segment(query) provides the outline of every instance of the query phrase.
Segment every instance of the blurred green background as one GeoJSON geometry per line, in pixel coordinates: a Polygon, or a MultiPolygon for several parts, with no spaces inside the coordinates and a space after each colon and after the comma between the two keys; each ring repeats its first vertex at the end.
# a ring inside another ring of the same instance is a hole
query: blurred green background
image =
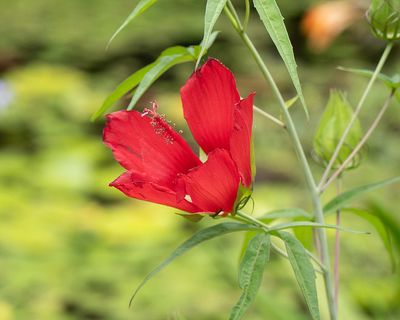
{"type": "MultiPolygon", "coordinates": [[[[91,123],[88,119],[118,83],[142,66],[154,60],[161,51],[168,46],[198,44],[202,37],[204,1],[186,0],[161,1],[120,34],[106,51],[106,42],[138,1],[131,0],[0,1],[0,319],[58,319],[226,319],[240,294],[236,278],[238,261],[243,234],[229,235],[201,246],[176,261],[148,284],[137,297],[131,309],[127,306],[133,290],[145,275],[180,243],[199,228],[215,223],[206,219],[195,225],[175,215],[169,208],[129,199],[107,185],[124,170],[113,160],[111,153],[102,143],[102,121],[91,123]]],[[[385,45],[373,38],[364,19],[360,19],[336,39],[325,51],[317,53],[309,49],[300,30],[301,17],[315,1],[280,0],[279,3],[292,39],[311,116],[310,123],[306,121],[300,105],[291,107],[307,152],[310,156],[312,136],[326,102],[330,88],[335,87],[347,91],[349,102],[356,104],[368,80],[336,70],[336,66],[373,68],[385,45]]],[[[343,224],[358,229],[371,231],[371,235],[342,234],[340,319],[400,319],[400,276],[392,271],[389,258],[375,230],[355,216],[343,215],[343,224]]],[[[310,210],[306,187],[288,138],[281,128],[255,115],[255,135],[257,170],[255,190],[255,214],[281,208],[297,206],[310,210]]],[[[273,254],[258,297],[245,319],[310,319],[287,260],[273,254]]],[[[400,116],[399,103],[393,103],[369,143],[361,167],[344,175],[344,189],[400,174],[400,150],[399,146],[400,116]]],[[[220,59],[235,72],[241,94],[257,91],[256,104],[279,117],[279,108],[248,53],[223,15],[216,26],[221,32],[209,54],[220,59]]],[[[150,101],[157,100],[163,113],[187,133],[181,113],[179,89],[193,70],[193,64],[179,65],[163,76],[142,98],[140,105],[147,107],[150,101]]],[[[285,69],[256,15],[253,11],[249,30],[287,99],[295,94],[285,69]]],[[[354,206],[369,209],[373,206],[382,209],[399,225],[399,184],[368,195],[354,206]]],[[[378,82],[369,98],[361,119],[365,128],[375,116],[381,103],[388,93],[386,88],[378,82]]],[[[390,75],[400,71],[399,51],[396,47],[385,69],[390,75]]],[[[313,164],[318,178],[323,170],[313,164]]],[[[243,2],[234,1],[242,11],[243,2]]],[[[319,282],[323,309],[323,289],[319,282]]],[[[335,193],[329,190],[326,201],[335,193]]]]}

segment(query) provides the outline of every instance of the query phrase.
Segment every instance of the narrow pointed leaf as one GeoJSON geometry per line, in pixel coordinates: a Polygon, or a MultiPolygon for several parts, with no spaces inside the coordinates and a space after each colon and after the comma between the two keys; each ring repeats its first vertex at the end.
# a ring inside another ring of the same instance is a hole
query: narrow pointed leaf
{"type": "Polygon", "coordinates": [[[265,266],[269,259],[271,241],[270,240],[270,235],[263,232],[257,234],[249,241],[239,269],[239,285],[243,290],[242,294],[239,300],[232,310],[229,320],[236,320],[240,319],[254,300],[260,287],[265,266]]]}
{"type": "Polygon", "coordinates": [[[291,263],[295,276],[306,301],[308,307],[313,320],[319,320],[320,318],[316,285],[315,281],[316,277],[314,269],[305,249],[302,245],[292,234],[285,232],[279,232],[278,235],[285,243],[290,263],[291,263]]]}
{"type": "MultiPolygon", "coordinates": [[[[140,69],[134,73],[122,82],[105,100],[100,108],[92,115],[91,120],[93,121],[100,117],[114,104],[126,94],[132,90],[142,82],[145,78],[145,76],[147,81],[149,76],[146,77],[146,75],[157,67],[161,65],[165,62],[167,58],[172,56],[176,57],[175,64],[187,61],[194,61],[200,51],[200,46],[181,47],[183,46],[174,46],[164,50],[156,60],[150,64],[140,69]]],[[[143,90],[143,86],[147,89],[149,85],[143,85],[141,90],[143,90]]],[[[152,81],[153,83],[157,78],[152,81]]]]}
{"type": "Polygon", "coordinates": [[[107,47],[108,47],[118,34],[131,22],[136,18],[139,16],[154,4],[158,1],[156,0],[141,0],[122,24],[115,32],[110,39],[107,45],[107,47]]]}
{"type": "MultiPolygon", "coordinates": [[[[396,74],[394,77],[390,77],[384,74],[380,73],[378,75],[378,79],[382,81],[389,89],[396,89],[400,87],[400,80],[396,74]]],[[[373,76],[374,72],[374,71],[369,70],[365,69],[347,68],[343,67],[338,67],[339,70],[348,72],[364,76],[371,78],[373,76]]]]}
{"type": "Polygon", "coordinates": [[[146,74],[143,78],[136,90],[127,109],[131,110],[146,91],[160,76],[172,67],[178,64],[186,62],[193,61],[194,57],[189,54],[174,54],[176,55],[164,56],[157,60],[155,64],[146,74]]]}
{"type": "Polygon", "coordinates": [[[209,40],[211,36],[214,27],[227,1],[228,0],[208,0],[206,6],[205,14],[204,19],[204,33],[202,43],[203,45],[197,60],[196,67],[197,68],[203,55],[205,54],[206,50],[205,46],[210,42],[209,40]]]}
{"type": "Polygon", "coordinates": [[[206,39],[203,39],[199,46],[195,46],[199,49],[196,54],[196,58],[201,58],[212,45],[215,41],[220,31],[213,31],[210,36],[206,39]],[[200,51],[204,50],[203,53],[200,51]]]}
{"type": "Polygon", "coordinates": [[[400,177],[396,177],[374,183],[355,188],[343,193],[336,197],[325,205],[323,210],[325,214],[333,212],[341,208],[355,198],[356,198],[367,193],[392,184],[400,182],[400,177]]]}
{"type": "Polygon", "coordinates": [[[344,208],[341,212],[345,213],[346,212],[354,214],[358,216],[369,223],[376,231],[381,240],[384,245],[387,252],[390,258],[393,271],[396,265],[396,261],[394,251],[393,244],[390,236],[390,232],[388,228],[381,220],[379,216],[372,211],[370,212],[366,210],[355,208],[344,208]]]}
{"type": "Polygon", "coordinates": [[[152,63],[135,72],[121,83],[118,86],[105,100],[100,108],[92,115],[91,120],[93,121],[97,119],[103,115],[106,111],[127,93],[138,85],[145,75],[154,65],[154,63],[152,63]]]}
{"type": "Polygon", "coordinates": [[[285,100],[285,104],[288,109],[293,105],[294,105],[297,100],[298,100],[299,96],[297,94],[296,96],[286,101],[285,100]]]}
{"type": "Polygon", "coordinates": [[[178,257],[182,255],[189,250],[203,242],[217,237],[226,234],[239,231],[253,230],[257,229],[253,226],[249,225],[240,223],[232,222],[225,222],[201,230],[196,233],[191,237],[179,246],[159,265],[148,274],[143,280],[137,288],[134,293],[131,299],[130,305],[136,295],[139,291],[147,282],[178,257]]]}
{"type": "Polygon", "coordinates": [[[293,228],[293,233],[296,237],[302,244],[305,248],[312,251],[314,247],[314,238],[313,234],[315,229],[308,227],[295,227],[297,228],[293,228]]]}
{"type": "Polygon", "coordinates": [[[304,110],[308,118],[308,112],[297,71],[297,67],[292,46],[284,23],[284,19],[275,0],[253,0],[256,9],[265,27],[276,47],[285,64],[304,109],[304,110]]]}
{"type": "Polygon", "coordinates": [[[241,261],[246,251],[248,244],[252,238],[260,232],[259,230],[254,230],[256,231],[249,231],[245,232],[243,241],[240,252],[239,257],[239,261],[241,261]]]}
{"type": "Polygon", "coordinates": [[[201,50],[207,50],[212,44],[216,38],[218,32],[213,32],[209,38],[204,43],[206,44],[202,47],[198,46],[193,46],[187,47],[177,46],[164,50],[163,54],[157,59],[155,63],[152,67],[145,75],[136,90],[127,109],[131,110],[149,87],[164,73],[174,66],[186,62],[195,61],[200,53],[201,50]]]}
{"type": "MultiPolygon", "coordinates": [[[[375,202],[370,202],[369,205],[369,210],[379,217],[379,218],[386,227],[389,230],[392,237],[393,243],[396,244],[398,250],[399,248],[400,250],[400,225],[399,220],[395,218],[395,214],[394,214],[390,212],[385,208],[379,204],[375,202]]],[[[400,252],[399,250],[396,252],[400,252]]]]}

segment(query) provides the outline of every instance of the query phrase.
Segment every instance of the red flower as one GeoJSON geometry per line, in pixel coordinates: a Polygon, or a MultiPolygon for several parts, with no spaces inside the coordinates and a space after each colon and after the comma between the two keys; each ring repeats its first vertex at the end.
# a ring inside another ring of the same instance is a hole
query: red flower
{"type": "Polygon", "coordinates": [[[209,59],[200,69],[195,72],[181,89],[181,94],[185,119],[195,139],[208,156],[207,161],[202,163],[182,137],[157,113],[155,106],[152,111],[147,109],[142,113],[135,111],[118,111],[107,116],[107,123],[103,133],[103,139],[106,145],[112,149],[114,156],[127,171],[110,184],[131,197],[171,206],[192,213],[231,213],[243,194],[242,190],[250,190],[252,182],[251,147],[253,94],[244,99],[240,99],[232,73],[216,59],[209,59]]]}

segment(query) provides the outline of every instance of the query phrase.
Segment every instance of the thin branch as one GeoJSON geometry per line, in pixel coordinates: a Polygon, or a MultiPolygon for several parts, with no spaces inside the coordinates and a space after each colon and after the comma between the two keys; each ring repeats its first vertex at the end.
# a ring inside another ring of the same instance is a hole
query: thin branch
{"type": "Polygon", "coordinates": [[[275,117],[271,115],[265,111],[254,105],[253,107],[254,111],[263,116],[267,118],[276,124],[285,129],[286,129],[286,127],[285,123],[284,123],[275,117]]]}
{"type": "MultiPolygon", "coordinates": [[[[338,314],[338,301],[339,295],[340,273],[340,231],[341,230],[337,229],[335,235],[335,242],[334,265],[333,271],[334,283],[334,296],[336,311],[338,314]]],[[[339,208],[336,213],[336,225],[340,227],[341,221],[341,211],[339,208]]],[[[342,187],[340,175],[337,181],[337,194],[338,196],[341,192],[342,187]]]]}
{"type": "Polygon", "coordinates": [[[243,27],[239,18],[238,14],[235,9],[231,1],[232,0],[228,0],[226,5],[229,10],[233,16],[240,30],[243,30],[243,27]]]}
{"type": "Polygon", "coordinates": [[[248,24],[250,16],[250,4],[249,0],[245,0],[245,16],[243,24],[243,31],[246,31],[248,24]]]}

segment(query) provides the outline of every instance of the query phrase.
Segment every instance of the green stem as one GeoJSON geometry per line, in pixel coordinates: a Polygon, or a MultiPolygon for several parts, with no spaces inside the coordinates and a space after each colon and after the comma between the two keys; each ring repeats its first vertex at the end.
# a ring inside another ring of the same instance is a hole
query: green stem
{"type": "MultiPolygon", "coordinates": [[[[311,196],[315,214],[315,220],[319,223],[324,224],[324,217],[318,191],[310,168],[296,130],[295,126],[281,94],[271,74],[251,40],[243,29],[234,27],[238,25],[237,21],[231,20],[231,16],[228,15],[228,18],[255,60],[261,71],[264,77],[270,85],[280,105],[284,115],[288,132],[293,144],[301,165],[311,196]]],[[[323,275],[331,320],[336,320],[337,318],[336,310],[334,301],[333,288],[330,267],[330,260],[326,233],[324,228],[318,228],[316,232],[320,241],[321,247],[321,257],[322,263],[325,267],[323,275]]]]}
{"type": "Polygon", "coordinates": [[[266,230],[267,231],[269,231],[270,227],[266,224],[259,220],[249,215],[248,215],[241,211],[237,211],[236,214],[236,216],[240,217],[248,222],[252,223],[253,224],[266,230]]]}
{"type": "MultiPolygon", "coordinates": [[[[339,295],[340,273],[340,230],[338,229],[336,231],[335,238],[335,242],[334,265],[333,271],[334,277],[334,297],[336,309],[337,314],[339,306],[338,303],[339,295]]],[[[341,223],[341,211],[339,208],[336,213],[336,225],[339,227],[341,223]]],[[[337,182],[337,197],[341,192],[342,186],[341,179],[342,178],[338,177],[337,182]]]]}
{"type": "Polygon", "coordinates": [[[390,53],[393,46],[393,42],[389,42],[386,47],[382,55],[372,76],[354,112],[352,117],[341,138],[323,174],[317,189],[322,193],[322,188],[331,170],[333,165],[337,158],[343,145],[345,142],[346,138],[352,127],[357,118],[371,89],[373,84],[378,76],[384,65],[390,53]]]}
{"type": "Polygon", "coordinates": [[[254,111],[266,118],[270,120],[281,127],[285,129],[286,129],[286,125],[281,121],[268,113],[260,108],[254,105],[253,108],[254,111]]]}
{"type": "Polygon", "coordinates": [[[226,6],[227,8],[231,13],[234,18],[236,23],[237,23],[238,27],[240,30],[244,30],[238,15],[231,1],[232,0],[228,0],[226,6]]]}
{"type": "Polygon", "coordinates": [[[248,24],[250,16],[250,4],[249,0],[245,0],[245,16],[243,24],[243,31],[246,31],[248,24]]]}
{"type": "MultiPolygon", "coordinates": [[[[235,18],[231,12],[228,8],[229,7],[225,6],[224,9],[223,8],[225,14],[228,18],[232,25],[235,30],[239,30],[240,28],[240,27],[236,21],[235,18]]],[[[240,24],[240,21],[239,22],[240,24]]]]}

